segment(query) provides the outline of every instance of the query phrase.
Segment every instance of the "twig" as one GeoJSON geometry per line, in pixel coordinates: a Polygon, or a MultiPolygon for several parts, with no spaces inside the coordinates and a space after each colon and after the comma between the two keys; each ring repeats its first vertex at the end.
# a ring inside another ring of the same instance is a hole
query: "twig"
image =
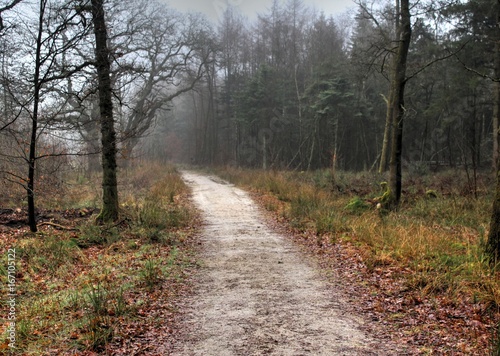
{"type": "Polygon", "coordinates": [[[54,227],[61,230],[70,231],[78,231],[76,230],[78,229],[74,228],[63,226],[62,225],[51,222],[42,222],[37,225],[41,226],[46,225],[54,227]]]}

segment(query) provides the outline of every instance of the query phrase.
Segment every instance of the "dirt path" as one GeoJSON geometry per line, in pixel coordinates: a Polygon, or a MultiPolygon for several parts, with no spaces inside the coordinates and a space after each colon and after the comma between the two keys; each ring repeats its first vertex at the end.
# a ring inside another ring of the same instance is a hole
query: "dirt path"
{"type": "Polygon", "coordinates": [[[214,177],[208,177],[190,172],[183,172],[184,179],[192,189],[194,202],[201,209],[205,224],[202,237],[203,246],[202,267],[196,287],[196,293],[191,300],[186,301],[187,315],[183,326],[186,331],[186,341],[175,351],[174,355],[201,355],[208,356],[243,355],[391,355],[395,353],[362,331],[363,322],[361,318],[346,314],[342,297],[318,275],[313,266],[291,243],[265,225],[265,220],[257,207],[245,192],[214,177]]]}

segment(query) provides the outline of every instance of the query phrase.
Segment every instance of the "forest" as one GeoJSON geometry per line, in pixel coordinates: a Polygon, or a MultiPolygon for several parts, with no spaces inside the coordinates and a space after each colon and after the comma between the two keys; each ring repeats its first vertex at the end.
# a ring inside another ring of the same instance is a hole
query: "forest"
{"type": "MultiPolygon", "coordinates": [[[[126,1],[117,3],[107,2],[104,10],[108,29],[109,80],[115,139],[103,139],[114,143],[114,155],[123,168],[135,160],[147,159],[209,165],[225,165],[271,169],[312,170],[333,167],[348,171],[375,170],[385,173],[392,161],[401,175],[402,168],[411,175],[444,168],[458,168],[468,172],[474,185],[478,170],[496,168],[498,103],[496,74],[497,6],[487,1],[456,2],[450,1],[409,3],[406,10],[385,2],[361,3],[353,17],[346,14],[335,19],[310,10],[300,1],[274,2],[270,10],[251,23],[229,6],[219,23],[214,26],[198,14],[183,15],[157,2],[126,1]],[[402,42],[407,42],[404,61],[400,54],[402,42]],[[401,140],[397,151],[390,145],[401,140]],[[407,32],[408,41],[400,39],[407,32]],[[397,152],[397,161],[390,154],[397,152]]],[[[35,179],[49,176],[56,180],[57,172],[72,167],[91,172],[100,170],[101,136],[98,75],[96,71],[90,12],[79,2],[41,2],[38,8],[14,0],[2,13],[2,178],[24,187],[29,196],[35,195],[35,179]]]]}
{"type": "MultiPolygon", "coordinates": [[[[157,231],[172,228],[183,235],[193,217],[186,207],[185,192],[169,167],[164,174],[158,167],[173,164],[218,169],[225,178],[252,186],[242,175],[254,177],[253,188],[273,183],[265,189],[279,197],[270,210],[280,211],[282,205],[295,202],[288,188],[279,185],[289,179],[300,192],[307,179],[334,195],[350,192],[341,205],[351,207],[396,220],[415,195],[431,198],[465,199],[464,206],[474,206],[478,220],[461,224],[481,235],[480,248],[473,255],[491,270],[488,295],[498,309],[497,259],[500,252],[500,171],[499,158],[500,72],[500,2],[492,0],[357,0],[355,10],[333,17],[308,7],[302,0],[273,1],[268,10],[251,21],[229,4],[216,24],[198,13],[180,13],[161,0],[0,0],[0,181],[0,212],[19,216],[32,233],[43,233],[50,227],[76,238],[59,223],[43,220],[52,209],[71,209],[78,219],[97,215],[79,231],[88,239],[78,247],[85,248],[98,244],[91,235],[99,231],[107,244],[116,242],[114,232],[125,221],[139,221],[141,225],[126,233],[135,236],[147,232],[148,240],[158,240],[157,231]],[[174,216],[170,227],[157,222],[160,207],[153,201],[154,193],[141,193],[141,203],[134,202],[129,188],[140,190],[149,185],[167,195],[163,203],[174,216]],[[361,185],[356,175],[376,177],[375,188],[361,185]],[[257,170],[271,179],[265,184],[252,174],[257,170]],[[447,189],[455,181],[462,184],[459,190],[447,189]],[[165,184],[154,183],[166,174],[169,178],[165,184]],[[428,185],[426,189],[411,185],[418,181],[428,185]],[[154,230],[147,230],[144,224],[154,224],[154,230]],[[434,179],[445,171],[446,179],[434,179]],[[76,190],[81,196],[68,198],[76,190]]],[[[322,220],[312,214],[316,233],[338,234],[332,224],[346,225],[344,220],[322,220]]],[[[99,349],[101,328],[95,327],[84,345],[99,349]]],[[[148,285],[155,267],[143,265],[141,275],[148,285]]],[[[29,244],[23,264],[30,262],[29,244]]],[[[91,288],[91,298],[99,295],[91,288]]],[[[7,241],[16,241],[15,233],[7,241]]]]}

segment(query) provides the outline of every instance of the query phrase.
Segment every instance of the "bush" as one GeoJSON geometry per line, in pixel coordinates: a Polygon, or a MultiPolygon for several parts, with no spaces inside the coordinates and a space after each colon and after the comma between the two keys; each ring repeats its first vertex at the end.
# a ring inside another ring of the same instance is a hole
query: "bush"
{"type": "Polygon", "coordinates": [[[346,210],[354,214],[361,214],[368,209],[369,209],[369,205],[365,203],[365,201],[360,198],[356,196],[356,197],[352,198],[349,202],[344,208],[346,210]]]}

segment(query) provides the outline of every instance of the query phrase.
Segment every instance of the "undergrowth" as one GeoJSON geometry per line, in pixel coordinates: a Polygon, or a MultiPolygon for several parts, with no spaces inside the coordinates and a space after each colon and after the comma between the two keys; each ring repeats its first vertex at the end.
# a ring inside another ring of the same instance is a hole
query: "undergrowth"
{"type": "MultiPolygon", "coordinates": [[[[21,229],[11,234],[2,234],[3,244],[17,250],[16,352],[22,354],[50,355],[55,354],[71,354],[88,351],[104,352],[108,344],[123,332],[124,325],[150,322],[147,312],[152,299],[149,295],[172,287],[172,283],[181,279],[184,270],[195,263],[187,243],[194,214],[186,200],[187,188],[174,168],[150,165],[126,172],[122,181],[121,212],[122,219],[114,225],[96,226],[91,218],[79,220],[74,231],[59,231],[48,227],[35,234],[21,229]]],[[[86,206],[87,202],[77,201],[76,196],[88,200],[87,194],[81,194],[82,190],[87,192],[92,190],[83,187],[86,181],[81,181],[76,185],[75,196],[68,196],[68,202],[59,202],[59,206],[86,206]]],[[[7,348],[6,334],[0,335],[0,353],[7,348]]],[[[6,254],[0,262],[1,266],[7,266],[6,254]]],[[[7,271],[2,267],[2,280],[7,271]]]]}

